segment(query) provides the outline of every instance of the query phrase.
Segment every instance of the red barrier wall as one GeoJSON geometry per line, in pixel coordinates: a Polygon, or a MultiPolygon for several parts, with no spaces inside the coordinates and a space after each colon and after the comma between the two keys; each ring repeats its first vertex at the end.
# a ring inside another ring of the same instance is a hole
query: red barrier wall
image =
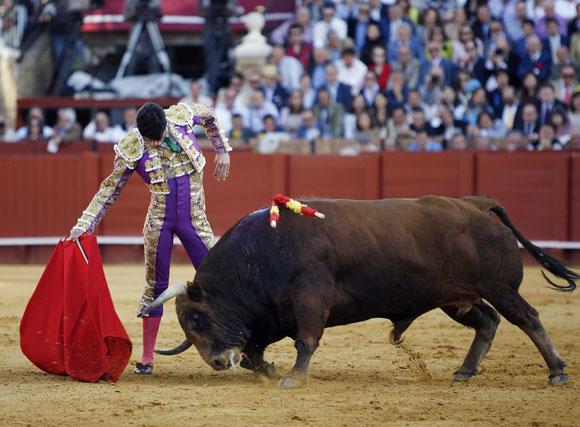
{"type": "Polygon", "coordinates": [[[568,240],[568,229],[570,176],[570,154],[559,152],[544,153],[530,152],[508,154],[502,153],[479,153],[476,158],[476,193],[490,196],[496,199],[505,207],[513,221],[528,238],[547,240],[568,240]]]}
{"type": "Polygon", "coordinates": [[[380,155],[367,155],[355,157],[349,157],[325,155],[312,156],[306,155],[290,155],[289,160],[289,181],[287,195],[298,198],[339,198],[362,199],[375,199],[380,198],[380,184],[379,180],[380,168],[380,155]]]}
{"type": "Polygon", "coordinates": [[[474,190],[474,162],[475,154],[471,152],[444,152],[440,153],[382,153],[382,174],[381,178],[382,186],[381,198],[413,198],[425,195],[435,195],[453,197],[461,197],[472,195],[474,190]]]}

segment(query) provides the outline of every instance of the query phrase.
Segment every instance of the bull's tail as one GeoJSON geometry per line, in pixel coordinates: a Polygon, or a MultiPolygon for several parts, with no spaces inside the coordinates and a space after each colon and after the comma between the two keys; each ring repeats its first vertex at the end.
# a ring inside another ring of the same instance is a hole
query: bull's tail
{"type": "Polygon", "coordinates": [[[560,260],[551,255],[546,251],[530,242],[511,221],[505,210],[499,203],[495,202],[489,209],[496,214],[503,224],[509,228],[522,245],[540,264],[557,277],[567,281],[569,285],[559,285],[553,282],[542,272],[543,276],[550,284],[553,288],[560,291],[571,292],[576,289],[576,280],[580,279],[580,275],[577,273],[568,269],[560,260]]]}

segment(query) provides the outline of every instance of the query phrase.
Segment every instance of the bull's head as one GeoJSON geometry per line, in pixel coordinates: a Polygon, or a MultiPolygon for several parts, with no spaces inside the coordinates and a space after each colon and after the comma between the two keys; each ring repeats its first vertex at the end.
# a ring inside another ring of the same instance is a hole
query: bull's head
{"type": "Polygon", "coordinates": [[[205,362],[217,370],[223,370],[237,365],[241,360],[241,356],[246,340],[246,335],[243,329],[235,326],[234,314],[225,307],[219,312],[208,305],[204,299],[204,294],[199,284],[188,282],[187,287],[182,284],[176,284],[169,288],[156,299],[141,315],[146,315],[154,308],[162,304],[173,297],[177,297],[176,302],[177,316],[187,339],[179,346],[174,349],[166,351],[155,350],[155,353],[169,355],[178,354],[188,349],[191,345],[195,345],[205,362]]]}

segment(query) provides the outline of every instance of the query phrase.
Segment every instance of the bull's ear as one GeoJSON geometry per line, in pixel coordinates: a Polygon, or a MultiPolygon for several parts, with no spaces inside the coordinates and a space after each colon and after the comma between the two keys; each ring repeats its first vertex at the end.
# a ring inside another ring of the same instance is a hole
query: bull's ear
{"type": "Polygon", "coordinates": [[[201,288],[197,282],[193,282],[189,281],[187,283],[187,292],[189,299],[195,302],[200,302],[202,298],[203,294],[203,292],[201,288]]]}

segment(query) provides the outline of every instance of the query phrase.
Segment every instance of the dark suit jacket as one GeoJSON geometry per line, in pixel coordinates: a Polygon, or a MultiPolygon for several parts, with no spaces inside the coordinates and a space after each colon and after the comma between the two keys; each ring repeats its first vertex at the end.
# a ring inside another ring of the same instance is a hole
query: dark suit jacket
{"type": "MultiPolygon", "coordinates": [[[[284,87],[279,84],[276,84],[276,86],[274,90],[273,97],[271,101],[278,109],[279,111],[280,109],[288,104],[289,96],[289,95],[287,91],[284,87]]],[[[269,98],[268,101],[270,101],[269,98]]]]}
{"type": "MultiPolygon", "coordinates": [[[[387,43],[389,42],[390,30],[391,21],[389,20],[388,15],[386,15],[381,17],[379,24],[380,29],[387,43]]],[[[404,17],[403,16],[402,21],[408,23],[411,27],[413,29],[413,33],[415,33],[415,27],[411,20],[408,18],[404,17]]]]}
{"type": "MultiPolygon", "coordinates": [[[[352,100],[351,86],[342,82],[338,84],[336,99],[332,101],[343,104],[346,112],[350,109],[352,100]]],[[[328,86],[324,87],[328,90],[328,86]]]]}
{"type": "MultiPolygon", "coordinates": [[[[445,72],[445,85],[453,86],[453,82],[455,75],[456,67],[450,59],[442,58],[439,65],[445,72]]],[[[431,61],[426,60],[422,63],[421,70],[421,76],[419,82],[419,86],[422,86],[426,75],[429,74],[431,67],[431,61]]]]}
{"type": "MultiPolygon", "coordinates": [[[[564,103],[556,99],[552,108],[549,112],[548,115],[552,112],[554,111],[558,111],[562,113],[566,118],[567,116],[567,109],[564,103]]],[[[542,115],[542,104],[540,100],[538,100],[536,104],[537,109],[540,116],[539,119],[539,123],[544,125],[544,121],[542,115]]]]}
{"type": "MultiPolygon", "coordinates": [[[[521,113],[519,118],[517,114],[516,113],[516,121],[515,119],[513,130],[518,130],[523,133],[524,131],[524,123],[522,119],[521,118],[521,113]]],[[[535,122],[533,129],[531,133],[533,133],[537,134],[539,131],[540,123],[539,125],[539,120],[535,122]]],[[[523,136],[525,137],[530,136],[525,134],[523,136]]]]}
{"type": "MultiPolygon", "coordinates": [[[[326,124],[328,129],[334,138],[341,138],[343,135],[343,125],[345,110],[341,103],[334,103],[330,108],[326,124]]],[[[317,121],[320,119],[321,109],[320,105],[314,105],[313,112],[317,121]]]]}
{"type": "Polygon", "coordinates": [[[520,63],[518,69],[518,77],[521,79],[528,72],[532,72],[537,75],[540,82],[543,82],[547,80],[550,74],[550,69],[552,62],[551,55],[543,51],[537,61],[533,61],[528,54],[522,55],[520,63]]]}

